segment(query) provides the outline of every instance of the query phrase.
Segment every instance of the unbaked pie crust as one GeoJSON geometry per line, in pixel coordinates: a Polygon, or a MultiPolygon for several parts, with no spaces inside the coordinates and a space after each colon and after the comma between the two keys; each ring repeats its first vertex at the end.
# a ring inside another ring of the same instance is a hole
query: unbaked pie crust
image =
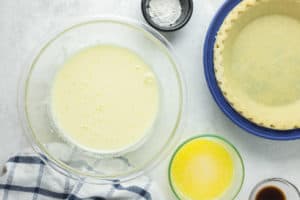
{"type": "Polygon", "coordinates": [[[260,126],[280,130],[286,130],[300,128],[300,0],[244,0],[231,11],[224,21],[216,37],[214,52],[214,62],[216,78],[219,86],[224,96],[234,109],[250,121],[260,126]]]}

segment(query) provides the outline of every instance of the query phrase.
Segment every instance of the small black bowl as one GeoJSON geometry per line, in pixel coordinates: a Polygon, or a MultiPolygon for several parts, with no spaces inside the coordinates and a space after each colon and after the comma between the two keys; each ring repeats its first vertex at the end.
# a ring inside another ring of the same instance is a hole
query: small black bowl
{"type": "Polygon", "coordinates": [[[187,24],[191,17],[193,12],[193,0],[180,0],[182,11],[181,15],[174,25],[170,26],[161,26],[155,23],[149,13],[149,4],[151,0],[142,0],[141,4],[142,10],[143,15],[146,21],[154,28],[160,31],[169,32],[178,30],[187,24]]]}

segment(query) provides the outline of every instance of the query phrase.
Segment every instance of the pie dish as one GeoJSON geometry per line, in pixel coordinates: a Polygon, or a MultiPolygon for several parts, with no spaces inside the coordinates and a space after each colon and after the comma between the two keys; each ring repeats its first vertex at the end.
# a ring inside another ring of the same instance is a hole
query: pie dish
{"type": "Polygon", "coordinates": [[[235,7],[226,17],[217,34],[214,49],[214,61],[215,73],[218,85],[226,99],[235,110],[248,120],[260,126],[278,130],[286,130],[295,129],[300,127],[300,115],[298,114],[300,110],[300,79],[298,78],[300,74],[300,0],[244,0],[235,7]]]}

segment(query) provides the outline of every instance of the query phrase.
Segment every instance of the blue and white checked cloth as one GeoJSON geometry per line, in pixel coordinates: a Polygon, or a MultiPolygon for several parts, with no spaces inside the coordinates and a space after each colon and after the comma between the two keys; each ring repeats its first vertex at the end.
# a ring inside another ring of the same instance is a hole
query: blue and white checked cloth
{"type": "Polygon", "coordinates": [[[120,184],[108,185],[97,185],[85,183],[68,178],[47,165],[43,162],[37,154],[31,153],[21,153],[23,154],[18,154],[10,158],[0,170],[0,199],[5,200],[55,200],[59,199],[72,200],[164,200],[161,194],[149,177],[141,177],[133,181],[120,184]]]}

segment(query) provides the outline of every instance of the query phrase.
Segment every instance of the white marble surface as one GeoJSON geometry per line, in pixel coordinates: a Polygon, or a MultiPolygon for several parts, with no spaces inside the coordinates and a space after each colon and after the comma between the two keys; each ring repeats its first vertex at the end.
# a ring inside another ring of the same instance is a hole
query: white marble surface
{"type": "MultiPolygon", "coordinates": [[[[62,30],[65,24],[79,19],[83,17],[106,15],[121,15],[143,21],[140,9],[140,0],[32,0],[28,1],[22,0],[0,0],[0,122],[0,131],[1,135],[0,144],[0,162],[4,162],[10,154],[19,151],[29,145],[23,135],[18,118],[16,103],[18,83],[21,70],[26,66],[35,49],[40,47],[40,41],[49,38],[49,34],[62,30]]],[[[300,187],[300,141],[280,142],[265,140],[246,133],[231,123],[221,112],[213,101],[205,82],[202,63],[202,49],[204,37],[209,23],[217,8],[222,4],[223,0],[195,0],[195,9],[191,20],[185,28],[174,33],[165,34],[174,46],[182,65],[182,71],[186,80],[188,92],[188,114],[183,139],[196,134],[207,133],[214,133],[222,135],[231,141],[240,151],[245,161],[246,177],[243,189],[237,199],[243,200],[247,199],[251,188],[260,180],[271,177],[282,177],[288,179],[300,187]]],[[[165,195],[166,200],[175,199],[169,188],[166,175],[168,158],[150,174],[158,183],[165,195]]]]}

